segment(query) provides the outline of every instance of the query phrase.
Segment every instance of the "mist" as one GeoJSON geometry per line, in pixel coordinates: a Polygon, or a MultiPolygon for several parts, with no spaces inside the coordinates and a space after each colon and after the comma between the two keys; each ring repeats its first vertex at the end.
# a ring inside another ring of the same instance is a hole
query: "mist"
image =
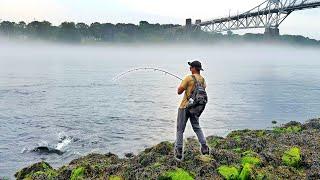
{"type": "MultiPolygon", "coordinates": [[[[190,44],[149,43],[103,44],[73,44],[51,43],[40,41],[13,41],[1,37],[0,42],[0,117],[1,147],[5,147],[0,155],[0,159],[5,163],[0,163],[0,174],[10,176],[19,168],[40,160],[45,157],[28,153],[30,149],[44,144],[53,147],[59,145],[61,133],[71,142],[61,149],[67,152],[62,156],[45,156],[46,160],[56,167],[80,155],[92,152],[116,152],[120,155],[128,151],[137,152],[157,142],[167,140],[174,141],[175,123],[179,104],[182,97],[175,94],[180,81],[163,73],[148,71],[139,71],[131,73],[115,82],[111,80],[122,72],[138,67],[152,67],[164,69],[182,78],[190,73],[187,62],[196,59],[202,62],[204,70],[203,74],[208,86],[209,103],[200,120],[206,135],[225,135],[232,130],[247,128],[269,128],[273,119],[281,123],[293,120],[301,121],[317,116],[320,108],[320,74],[319,49],[302,46],[294,46],[272,43],[267,45],[260,43],[232,43],[228,42],[211,45],[198,43],[190,44]]],[[[188,124],[186,136],[192,136],[193,132],[188,124]]]]}

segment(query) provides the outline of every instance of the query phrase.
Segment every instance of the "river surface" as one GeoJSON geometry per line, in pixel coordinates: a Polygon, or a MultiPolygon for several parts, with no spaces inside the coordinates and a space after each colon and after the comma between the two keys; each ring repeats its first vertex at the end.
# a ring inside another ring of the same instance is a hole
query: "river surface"
{"type": "MultiPolygon", "coordinates": [[[[174,141],[175,133],[175,124],[179,102],[183,98],[175,93],[180,80],[159,72],[147,71],[134,72],[117,81],[113,81],[113,77],[126,70],[137,67],[155,67],[165,69],[181,77],[189,74],[187,60],[200,59],[203,63],[204,73],[208,87],[209,103],[201,118],[201,124],[206,135],[225,135],[232,130],[247,128],[272,128],[271,121],[276,120],[279,124],[293,120],[301,121],[320,116],[320,49],[281,46],[241,45],[202,46],[198,45],[149,45],[79,46],[33,43],[18,44],[1,42],[0,47],[0,177],[13,177],[14,172],[27,165],[42,160],[47,161],[57,167],[77,157],[94,152],[106,153],[110,151],[121,156],[125,153],[132,152],[136,153],[145,148],[165,140],[174,141]],[[47,146],[65,151],[63,155],[33,153],[32,149],[39,146],[47,146]]],[[[186,132],[186,136],[194,136],[189,123],[186,132]]]]}

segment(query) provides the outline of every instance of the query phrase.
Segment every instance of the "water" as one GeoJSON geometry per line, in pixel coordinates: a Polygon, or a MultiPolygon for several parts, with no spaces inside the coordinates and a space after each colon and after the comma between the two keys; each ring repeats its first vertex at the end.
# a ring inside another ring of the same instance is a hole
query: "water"
{"type": "MultiPolygon", "coordinates": [[[[144,148],[166,140],[174,141],[175,123],[179,102],[182,97],[175,95],[179,80],[158,72],[135,72],[116,82],[112,81],[113,77],[122,72],[135,67],[155,67],[165,69],[182,77],[189,73],[186,61],[196,58],[203,59],[204,73],[208,85],[209,103],[201,119],[201,123],[206,135],[225,135],[232,130],[246,128],[270,128],[272,119],[282,123],[292,120],[300,121],[319,116],[320,102],[320,49],[314,49],[273,46],[249,45],[201,46],[151,45],[129,46],[80,46],[33,44],[18,44],[2,42],[0,48],[0,176],[12,177],[15,171],[34,162],[46,160],[56,167],[68,162],[72,159],[93,152],[106,153],[110,151],[122,156],[126,152],[138,152],[144,148]],[[43,145],[59,149],[65,152],[64,155],[31,153],[32,148],[43,145]]],[[[194,136],[189,123],[186,136],[194,136]]]]}

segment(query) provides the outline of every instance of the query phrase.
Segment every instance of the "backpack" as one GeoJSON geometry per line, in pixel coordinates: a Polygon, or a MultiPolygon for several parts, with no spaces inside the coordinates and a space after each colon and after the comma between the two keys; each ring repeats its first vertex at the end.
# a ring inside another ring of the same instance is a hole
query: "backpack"
{"type": "Polygon", "coordinates": [[[200,116],[204,110],[208,100],[207,94],[203,85],[196,79],[194,75],[192,75],[193,81],[195,82],[195,86],[194,89],[189,98],[189,102],[187,108],[189,110],[190,114],[200,117],[200,116]]]}

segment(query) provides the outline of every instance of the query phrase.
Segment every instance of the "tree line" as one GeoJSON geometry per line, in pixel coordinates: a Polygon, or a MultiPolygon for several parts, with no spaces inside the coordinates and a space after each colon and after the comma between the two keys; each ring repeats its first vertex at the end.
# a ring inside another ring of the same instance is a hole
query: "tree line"
{"type": "Polygon", "coordinates": [[[35,39],[53,40],[74,42],[89,41],[99,41],[103,42],[114,41],[125,41],[127,42],[140,40],[147,41],[155,41],[174,40],[174,36],[172,36],[169,30],[175,27],[179,27],[179,25],[169,24],[159,25],[161,24],[151,24],[146,21],[142,21],[138,24],[140,25],[119,23],[118,24],[104,23],[95,22],[90,25],[84,23],[64,22],[57,26],[52,25],[49,21],[35,21],[28,23],[28,24],[22,21],[18,23],[7,21],[2,21],[0,24],[0,32],[4,35],[10,37],[30,38],[35,39]]]}
{"type": "MultiPolygon", "coordinates": [[[[187,41],[198,42],[196,41],[205,42],[210,42],[208,43],[223,41],[260,42],[264,42],[266,39],[263,34],[254,34],[250,33],[242,35],[233,34],[231,31],[224,35],[219,33],[214,34],[202,31],[201,29],[193,30],[189,30],[177,24],[152,24],[146,21],[142,21],[137,25],[129,23],[128,24],[122,23],[115,24],[109,23],[102,23],[96,22],[89,25],[84,23],[64,22],[57,26],[52,25],[49,21],[35,21],[28,23],[28,24],[22,21],[18,23],[7,21],[2,21],[0,24],[0,34],[1,34],[7,37],[12,37],[22,39],[37,39],[54,41],[75,42],[73,43],[86,42],[169,42],[176,42],[187,41]]],[[[301,36],[285,35],[275,37],[271,40],[292,44],[320,45],[320,41],[301,36]]]]}

